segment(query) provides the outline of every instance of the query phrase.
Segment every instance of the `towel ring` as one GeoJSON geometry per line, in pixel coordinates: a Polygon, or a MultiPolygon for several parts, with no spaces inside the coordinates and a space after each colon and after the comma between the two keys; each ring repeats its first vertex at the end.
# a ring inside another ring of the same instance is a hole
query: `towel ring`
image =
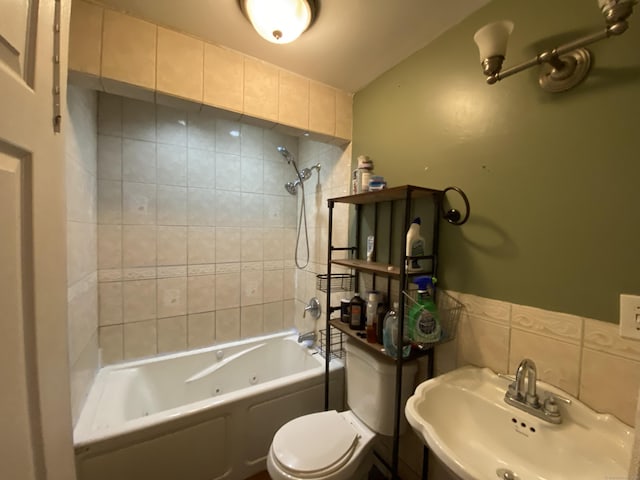
{"type": "Polygon", "coordinates": [[[451,209],[447,211],[444,210],[444,201],[441,203],[442,215],[445,220],[450,223],[457,226],[463,225],[469,219],[470,213],[470,204],[468,199],[466,195],[463,190],[455,186],[451,186],[444,189],[442,195],[443,201],[445,196],[448,191],[452,190],[458,193],[462,198],[465,204],[465,216],[461,219],[461,212],[455,209],[451,209]]]}

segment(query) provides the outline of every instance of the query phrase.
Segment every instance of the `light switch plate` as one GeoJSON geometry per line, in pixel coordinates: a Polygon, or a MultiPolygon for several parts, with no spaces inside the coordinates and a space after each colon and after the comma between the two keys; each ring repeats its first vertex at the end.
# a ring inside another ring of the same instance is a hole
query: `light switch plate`
{"type": "Polygon", "coordinates": [[[640,340],[640,296],[634,295],[620,294],[620,336],[627,338],[640,340]]]}

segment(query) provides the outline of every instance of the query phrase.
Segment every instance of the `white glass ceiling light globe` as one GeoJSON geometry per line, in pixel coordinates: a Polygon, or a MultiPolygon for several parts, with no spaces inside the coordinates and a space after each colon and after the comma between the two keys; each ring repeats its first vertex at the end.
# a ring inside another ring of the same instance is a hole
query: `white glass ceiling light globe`
{"type": "Polygon", "coordinates": [[[265,39],[273,43],[281,44],[290,43],[300,36],[308,27],[311,21],[311,8],[306,0],[244,0],[245,12],[257,32],[265,39]]]}
{"type": "Polygon", "coordinates": [[[499,56],[505,57],[509,37],[514,27],[513,21],[504,20],[485,25],[475,33],[474,40],[478,47],[480,55],[480,60],[483,61],[488,58],[499,56]]]}

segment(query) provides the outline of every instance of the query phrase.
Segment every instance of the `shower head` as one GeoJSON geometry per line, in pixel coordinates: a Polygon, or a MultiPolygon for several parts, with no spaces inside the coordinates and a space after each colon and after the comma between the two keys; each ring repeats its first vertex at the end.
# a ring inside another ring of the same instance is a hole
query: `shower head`
{"type": "Polygon", "coordinates": [[[293,195],[297,195],[297,187],[310,178],[314,169],[320,172],[321,166],[319,163],[309,168],[304,168],[298,171],[296,168],[298,178],[285,184],[285,188],[289,194],[293,195]]]}
{"type": "Polygon", "coordinates": [[[288,151],[286,147],[282,146],[277,146],[277,149],[284,158],[289,164],[290,164],[293,160],[295,165],[295,163],[293,155],[288,151]]]}

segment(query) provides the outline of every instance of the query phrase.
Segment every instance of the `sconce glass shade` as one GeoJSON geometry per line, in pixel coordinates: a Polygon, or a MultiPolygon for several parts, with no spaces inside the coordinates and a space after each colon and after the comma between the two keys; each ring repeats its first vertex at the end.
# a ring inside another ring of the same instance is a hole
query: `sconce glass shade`
{"type": "Polygon", "coordinates": [[[509,37],[513,30],[514,26],[513,22],[508,20],[504,20],[488,24],[478,30],[474,36],[474,40],[478,47],[480,55],[481,62],[492,57],[505,57],[509,37]]]}
{"type": "Polygon", "coordinates": [[[294,41],[308,28],[312,21],[314,12],[308,0],[240,0],[243,11],[248,18],[259,35],[271,43],[284,44],[294,41]]]}

